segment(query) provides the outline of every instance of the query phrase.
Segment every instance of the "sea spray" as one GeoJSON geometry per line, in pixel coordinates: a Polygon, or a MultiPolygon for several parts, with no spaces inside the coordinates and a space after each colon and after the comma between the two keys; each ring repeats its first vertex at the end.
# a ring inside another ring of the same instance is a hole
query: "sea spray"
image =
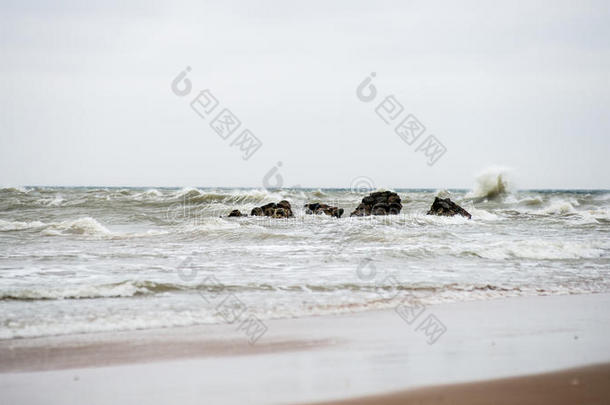
{"type": "Polygon", "coordinates": [[[493,166],[485,169],[476,177],[476,183],[474,189],[466,195],[466,197],[475,201],[496,200],[503,198],[515,188],[509,176],[513,169],[497,166],[493,166]]]}

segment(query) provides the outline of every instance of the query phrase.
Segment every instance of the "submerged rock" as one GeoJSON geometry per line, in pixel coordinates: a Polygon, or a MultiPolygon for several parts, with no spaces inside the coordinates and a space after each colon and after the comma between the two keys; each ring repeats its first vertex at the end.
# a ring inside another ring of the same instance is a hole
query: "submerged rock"
{"type": "Polygon", "coordinates": [[[269,203],[260,207],[253,208],[250,215],[255,216],[266,216],[276,218],[289,218],[294,216],[289,201],[283,200],[278,203],[269,203]]]}
{"type": "Polygon", "coordinates": [[[381,192],[375,192],[363,198],[362,201],[354,211],[349,215],[352,216],[384,215],[396,215],[400,213],[402,206],[400,196],[396,193],[389,191],[385,191],[381,192]]]}
{"type": "Polygon", "coordinates": [[[238,210],[234,210],[229,213],[228,217],[238,217],[245,216],[238,210]]]}
{"type": "Polygon", "coordinates": [[[461,215],[471,220],[471,214],[455,203],[448,198],[443,199],[438,197],[436,197],[430,209],[427,213],[427,215],[450,216],[461,215]]]}
{"type": "Polygon", "coordinates": [[[340,218],[344,212],[344,209],[327,205],[327,204],[314,203],[313,203],[303,205],[306,209],[306,214],[324,214],[338,218],[340,218]]]}

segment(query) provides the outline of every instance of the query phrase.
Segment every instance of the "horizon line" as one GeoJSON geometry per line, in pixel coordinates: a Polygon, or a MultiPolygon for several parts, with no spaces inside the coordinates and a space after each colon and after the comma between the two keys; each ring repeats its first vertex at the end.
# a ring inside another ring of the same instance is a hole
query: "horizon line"
{"type": "MultiPolygon", "coordinates": [[[[115,186],[101,185],[20,185],[18,186],[1,186],[0,190],[12,188],[103,188],[118,189],[122,188],[139,189],[153,189],[157,188],[164,189],[185,189],[190,188],[213,189],[251,189],[272,191],[283,190],[350,190],[350,187],[290,187],[272,188],[244,186],[151,186],[131,186],[119,185],[115,186]]],[[[469,191],[474,188],[448,187],[450,188],[436,187],[399,187],[389,188],[380,187],[376,188],[370,188],[365,190],[372,191],[383,189],[394,190],[429,190],[433,191],[440,190],[469,191]]],[[[606,191],[610,192],[610,189],[598,188],[524,188],[522,189],[518,188],[512,191],[606,191]]]]}

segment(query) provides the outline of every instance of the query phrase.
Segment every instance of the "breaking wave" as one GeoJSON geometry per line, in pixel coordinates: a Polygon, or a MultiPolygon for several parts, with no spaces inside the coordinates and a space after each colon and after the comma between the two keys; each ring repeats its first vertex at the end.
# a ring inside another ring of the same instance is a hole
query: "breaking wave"
{"type": "Polygon", "coordinates": [[[109,230],[92,217],[84,217],[75,220],[71,220],[48,224],[43,231],[43,234],[50,235],[65,235],[69,234],[78,235],[101,236],[108,236],[112,234],[109,230]]]}
{"type": "Polygon", "coordinates": [[[502,167],[493,166],[486,169],[476,177],[476,184],[472,192],[469,193],[465,196],[476,201],[491,200],[497,200],[507,195],[511,191],[513,187],[509,180],[510,169],[502,167]]]}
{"type": "Polygon", "coordinates": [[[11,193],[24,194],[28,193],[29,190],[27,188],[23,187],[1,187],[0,190],[0,192],[11,193]]]}
{"type": "Polygon", "coordinates": [[[136,297],[179,292],[215,296],[219,294],[241,294],[267,292],[279,292],[315,294],[320,293],[337,293],[344,292],[381,294],[390,297],[400,293],[411,294],[421,297],[440,294],[448,295],[478,291],[483,292],[494,292],[500,297],[503,293],[520,292],[521,288],[487,284],[472,284],[464,285],[456,283],[437,285],[423,283],[411,284],[394,283],[395,278],[388,278],[381,282],[370,284],[345,283],[333,284],[314,284],[310,283],[289,285],[255,284],[245,285],[215,284],[182,284],[144,280],[136,281],[126,281],[108,284],[94,285],[77,285],[57,287],[51,287],[10,288],[0,289],[0,300],[11,301],[37,301],[116,298],[136,297]]]}
{"type": "Polygon", "coordinates": [[[58,222],[46,223],[39,221],[24,222],[18,221],[11,222],[11,221],[0,220],[0,231],[12,231],[35,230],[41,231],[45,235],[66,235],[71,234],[78,235],[101,236],[107,236],[112,234],[109,230],[92,217],[83,217],[77,219],[58,222]]]}
{"type": "Polygon", "coordinates": [[[45,236],[64,236],[73,235],[89,237],[108,238],[123,238],[160,235],[168,233],[168,231],[160,230],[149,230],[142,232],[133,232],[121,233],[113,232],[92,217],[82,217],[77,219],[46,223],[41,221],[12,221],[0,220],[0,232],[25,231],[37,232],[45,236]]]}
{"type": "Polygon", "coordinates": [[[554,198],[549,201],[548,206],[544,207],[539,210],[534,212],[538,214],[549,215],[564,215],[573,214],[577,212],[576,207],[580,204],[574,199],[562,199],[554,198]]]}
{"type": "MultiPolygon", "coordinates": [[[[208,189],[202,190],[190,187],[177,190],[173,189],[83,189],[39,188],[27,189],[7,188],[0,190],[0,210],[9,210],[31,208],[54,207],[94,208],[115,207],[129,208],[135,205],[159,207],[172,205],[177,203],[189,205],[221,204],[225,205],[240,204],[261,204],[265,202],[300,197],[303,193],[299,190],[286,190],[270,191],[263,189],[208,189]]],[[[325,194],[319,190],[312,193],[315,198],[324,198],[325,194]]]]}
{"type": "Polygon", "coordinates": [[[0,219],[0,232],[5,231],[18,231],[31,229],[40,228],[46,226],[43,222],[37,221],[26,222],[16,221],[6,221],[0,219]]]}

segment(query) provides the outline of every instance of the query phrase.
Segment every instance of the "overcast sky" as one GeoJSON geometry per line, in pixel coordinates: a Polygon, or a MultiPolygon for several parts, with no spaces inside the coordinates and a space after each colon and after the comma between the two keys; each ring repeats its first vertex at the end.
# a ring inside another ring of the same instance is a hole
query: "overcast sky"
{"type": "Polygon", "coordinates": [[[233,1],[153,2],[105,1],[85,6],[81,1],[47,1],[1,1],[0,9],[0,185],[235,186],[261,187],[264,175],[279,162],[284,186],[323,187],[349,187],[353,179],[365,175],[378,186],[392,187],[471,188],[475,174],[492,165],[511,167],[519,188],[610,188],[610,1],[435,2],[431,1],[233,1]],[[410,146],[393,131],[402,119],[411,113],[425,128],[425,132],[410,146]],[[209,124],[226,107],[241,121],[241,126],[224,140],[209,124]],[[206,88],[220,102],[210,116],[200,117],[189,105],[206,88]],[[247,161],[234,140],[246,128],[263,143],[247,161]],[[374,110],[391,94],[405,109],[386,124],[374,110]],[[432,134],[447,150],[432,166],[419,146],[432,134]],[[190,94],[178,97],[172,90],[172,80],[189,65],[190,94]],[[374,71],[375,100],[363,102],[356,95],[357,86],[374,71]]]}

